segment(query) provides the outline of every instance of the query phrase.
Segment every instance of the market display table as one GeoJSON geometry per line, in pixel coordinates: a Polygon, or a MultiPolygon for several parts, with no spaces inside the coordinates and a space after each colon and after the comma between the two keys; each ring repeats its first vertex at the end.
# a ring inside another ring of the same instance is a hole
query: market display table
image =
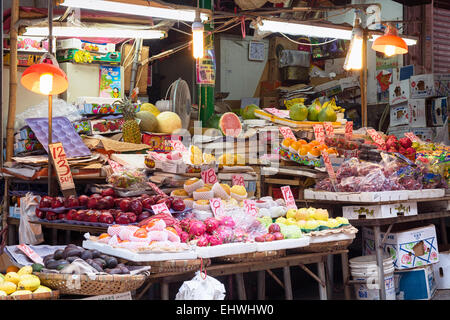
{"type": "MultiPolygon", "coordinates": [[[[258,300],[265,300],[265,276],[264,272],[267,271],[278,283],[284,287],[286,300],[293,300],[290,272],[290,267],[298,266],[316,280],[319,284],[319,294],[321,300],[327,300],[327,284],[324,265],[329,255],[337,255],[339,254],[343,256],[343,263],[347,261],[344,257],[347,257],[348,250],[337,250],[339,251],[299,254],[289,254],[283,257],[270,260],[253,261],[234,263],[213,263],[205,269],[208,275],[215,277],[220,276],[235,275],[238,292],[238,298],[241,300],[246,300],[245,285],[244,286],[243,273],[258,272],[258,300]],[[284,284],[273,274],[271,270],[283,268],[284,284]],[[317,264],[318,268],[318,275],[316,275],[305,266],[308,264],[317,264]]],[[[147,280],[148,283],[138,296],[138,300],[147,291],[152,284],[159,283],[161,287],[161,298],[164,300],[169,300],[169,283],[180,282],[192,279],[195,275],[195,271],[187,272],[159,273],[151,274],[147,280]]],[[[348,268],[343,268],[343,278],[348,279],[348,268]]]]}

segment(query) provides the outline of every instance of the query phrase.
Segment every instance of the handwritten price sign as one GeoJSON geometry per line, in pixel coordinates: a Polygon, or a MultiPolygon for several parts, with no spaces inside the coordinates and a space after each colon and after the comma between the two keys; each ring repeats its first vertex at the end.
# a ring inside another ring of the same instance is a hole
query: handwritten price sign
{"type": "Polygon", "coordinates": [[[333,137],[334,135],[334,130],[333,126],[331,122],[324,122],[324,126],[326,135],[330,137],[333,137]]]}
{"type": "Polygon", "coordinates": [[[244,199],[244,207],[245,213],[250,215],[253,216],[257,216],[258,212],[258,210],[256,206],[256,202],[254,200],[250,200],[246,199],[245,201],[244,199]]]}
{"type": "Polygon", "coordinates": [[[322,151],[322,155],[325,166],[328,173],[332,182],[335,184],[337,183],[336,175],[333,167],[330,160],[329,155],[326,151],[322,151]]]}
{"type": "Polygon", "coordinates": [[[184,145],[180,140],[169,140],[169,142],[172,147],[174,151],[185,152],[187,151],[187,149],[184,145]]]}
{"type": "Polygon", "coordinates": [[[205,184],[213,184],[217,182],[218,181],[217,177],[213,168],[211,168],[209,169],[201,172],[201,177],[205,184]]]}
{"type": "Polygon", "coordinates": [[[159,203],[161,204],[156,204],[151,206],[152,210],[153,211],[155,215],[160,214],[167,214],[171,215],[171,213],[166,204],[164,203],[159,203]]]}
{"type": "Polygon", "coordinates": [[[289,111],[285,111],[274,108],[264,108],[263,110],[276,116],[283,118],[289,118],[289,111]]]}
{"type": "Polygon", "coordinates": [[[353,135],[353,121],[347,121],[345,125],[345,138],[349,140],[352,139],[353,135]]]}
{"type": "Polygon", "coordinates": [[[297,209],[297,208],[290,186],[283,186],[285,187],[281,187],[282,194],[284,199],[286,203],[286,207],[289,209],[297,209]]]}
{"type": "Polygon", "coordinates": [[[315,136],[315,140],[316,140],[321,143],[324,143],[325,141],[325,133],[324,128],[322,125],[316,124],[318,125],[313,125],[313,128],[315,136]]]}
{"type": "Polygon", "coordinates": [[[112,160],[108,159],[108,162],[110,166],[114,173],[118,173],[124,171],[124,170],[123,166],[116,162],[112,160]]]}
{"type": "Polygon", "coordinates": [[[242,175],[238,174],[239,175],[233,175],[232,178],[232,186],[236,185],[243,186],[245,187],[245,183],[244,178],[242,175]]]}
{"type": "Polygon", "coordinates": [[[412,132],[408,132],[403,135],[408,138],[413,142],[419,142],[421,141],[420,138],[419,138],[414,134],[412,132]]]}
{"type": "Polygon", "coordinates": [[[75,187],[71,171],[63,145],[59,142],[49,145],[49,150],[53,159],[53,163],[56,169],[58,180],[61,190],[75,189],[75,187]]]}
{"type": "Polygon", "coordinates": [[[375,143],[382,147],[385,146],[385,142],[381,135],[375,130],[371,128],[372,129],[367,129],[367,132],[375,143]]]}
{"type": "Polygon", "coordinates": [[[43,264],[43,260],[35,251],[25,244],[16,245],[18,246],[16,247],[20,250],[28,257],[34,262],[39,264],[43,264]]]}
{"type": "Polygon", "coordinates": [[[219,198],[212,198],[214,199],[210,199],[210,206],[213,213],[214,217],[219,218],[225,215],[225,211],[223,207],[222,200],[219,198]]]}
{"type": "Polygon", "coordinates": [[[148,182],[148,184],[152,189],[155,192],[159,195],[163,197],[164,197],[168,196],[153,183],[152,182],[148,182]]]}
{"type": "Polygon", "coordinates": [[[296,140],[297,140],[291,129],[288,127],[279,127],[279,130],[281,134],[282,134],[285,139],[290,138],[296,140]]]}

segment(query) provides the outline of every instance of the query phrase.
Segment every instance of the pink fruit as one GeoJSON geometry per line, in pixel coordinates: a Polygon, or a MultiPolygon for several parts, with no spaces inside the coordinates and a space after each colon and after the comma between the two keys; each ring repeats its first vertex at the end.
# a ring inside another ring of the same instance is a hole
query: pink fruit
{"type": "Polygon", "coordinates": [[[150,198],[145,198],[142,200],[142,204],[143,208],[148,209],[150,210],[152,205],[154,205],[154,203],[152,199],[150,198]]]}
{"type": "Polygon", "coordinates": [[[275,240],[282,240],[284,239],[284,235],[280,232],[277,232],[273,233],[273,234],[275,238],[275,240]]]}
{"type": "Polygon", "coordinates": [[[187,243],[189,239],[189,234],[187,232],[183,231],[182,230],[179,234],[181,242],[187,243]]]}
{"type": "Polygon", "coordinates": [[[184,201],[181,199],[175,199],[172,203],[171,207],[172,207],[173,210],[180,212],[184,211],[186,207],[184,201]]]}
{"type": "Polygon", "coordinates": [[[272,223],[269,227],[268,229],[269,233],[274,233],[279,232],[281,231],[280,226],[276,223],[272,223]]]}
{"type": "Polygon", "coordinates": [[[66,216],[66,220],[75,220],[75,217],[77,213],[77,210],[73,209],[71,209],[67,212],[66,216]]]}
{"type": "Polygon", "coordinates": [[[82,206],[87,206],[88,200],[89,202],[89,197],[86,195],[81,195],[78,197],[79,203],[79,205],[82,206]]]}
{"type": "Polygon", "coordinates": [[[217,233],[213,233],[215,234],[208,236],[208,240],[210,245],[213,246],[219,245],[223,244],[223,240],[217,233]]]}
{"type": "Polygon", "coordinates": [[[117,217],[115,222],[118,224],[129,224],[130,222],[130,221],[127,215],[126,214],[122,214],[117,217]]]}
{"type": "Polygon", "coordinates": [[[207,218],[204,222],[206,226],[206,231],[210,233],[211,233],[216,230],[219,226],[220,225],[219,221],[215,218],[210,217],[212,218],[207,218]]]}
{"type": "Polygon", "coordinates": [[[39,204],[39,208],[50,208],[52,203],[53,198],[49,196],[46,196],[42,197],[39,204]]]}
{"type": "Polygon", "coordinates": [[[407,149],[411,147],[412,146],[412,142],[409,138],[405,137],[399,140],[399,144],[404,148],[407,149]]]}
{"type": "Polygon", "coordinates": [[[87,203],[87,208],[92,209],[96,209],[98,207],[99,199],[95,197],[90,197],[87,203]]]}
{"type": "Polygon", "coordinates": [[[192,219],[188,218],[185,218],[180,221],[180,226],[182,230],[188,232],[190,223],[191,223],[192,219]]]}
{"type": "Polygon", "coordinates": [[[202,221],[196,220],[192,220],[189,226],[189,230],[188,232],[191,237],[194,236],[199,236],[203,235],[206,231],[206,226],[202,221]]]}
{"type": "Polygon", "coordinates": [[[266,242],[273,241],[275,240],[275,236],[273,234],[269,233],[267,234],[266,235],[265,233],[264,238],[266,242]]]}
{"type": "Polygon", "coordinates": [[[125,213],[128,218],[130,222],[131,223],[132,223],[136,222],[137,218],[137,215],[133,212],[127,212],[125,213]]]}
{"type": "Polygon", "coordinates": [[[265,242],[265,237],[263,236],[257,236],[254,238],[256,242],[265,242]]]}
{"type": "Polygon", "coordinates": [[[233,228],[235,225],[235,223],[232,217],[230,216],[225,216],[218,222],[220,222],[220,226],[221,225],[227,226],[233,228]]]}
{"type": "Polygon", "coordinates": [[[51,204],[51,208],[59,208],[64,206],[64,199],[61,197],[55,197],[57,198],[53,198],[51,204]]]}
{"type": "Polygon", "coordinates": [[[197,242],[197,246],[202,247],[204,247],[209,245],[209,240],[207,235],[203,235],[201,236],[200,236],[197,242]]]}
{"type": "Polygon", "coordinates": [[[129,210],[131,211],[137,215],[141,214],[143,209],[142,202],[137,199],[135,199],[131,201],[129,210]]]}
{"type": "Polygon", "coordinates": [[[108,196],[114,197],[115,196],[115,192],[113,188],[108,188],[101,191],[101,196],[105,197],[108,196]]]}

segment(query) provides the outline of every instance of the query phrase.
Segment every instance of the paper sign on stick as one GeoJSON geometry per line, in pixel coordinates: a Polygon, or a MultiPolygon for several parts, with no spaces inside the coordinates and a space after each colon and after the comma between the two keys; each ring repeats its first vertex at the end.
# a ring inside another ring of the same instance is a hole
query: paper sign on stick
{"type": "Polygon", "coordinates": [[[205,184],[214,184],[218,181],[217,177],[213,168],[211,168],[209,169],[201,172],[201,177],[205,184]]]}
{"type": "Polygon", "coordinates": [[[282,194],[286,204],[286,207],[289,209],[297,209],[296,203],[291,190],[290,187],[291,186],[283,186],[285,187],[281,187],[282,194]]]}

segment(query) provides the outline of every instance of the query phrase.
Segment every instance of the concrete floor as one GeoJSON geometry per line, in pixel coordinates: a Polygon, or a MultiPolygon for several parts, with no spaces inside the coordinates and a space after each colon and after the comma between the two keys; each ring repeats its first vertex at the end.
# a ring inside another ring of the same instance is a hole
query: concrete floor
{"type": "Polygon", "coordinates": [[[437,290],[432,300],[450,300],[450,290],[437,290]]]}

